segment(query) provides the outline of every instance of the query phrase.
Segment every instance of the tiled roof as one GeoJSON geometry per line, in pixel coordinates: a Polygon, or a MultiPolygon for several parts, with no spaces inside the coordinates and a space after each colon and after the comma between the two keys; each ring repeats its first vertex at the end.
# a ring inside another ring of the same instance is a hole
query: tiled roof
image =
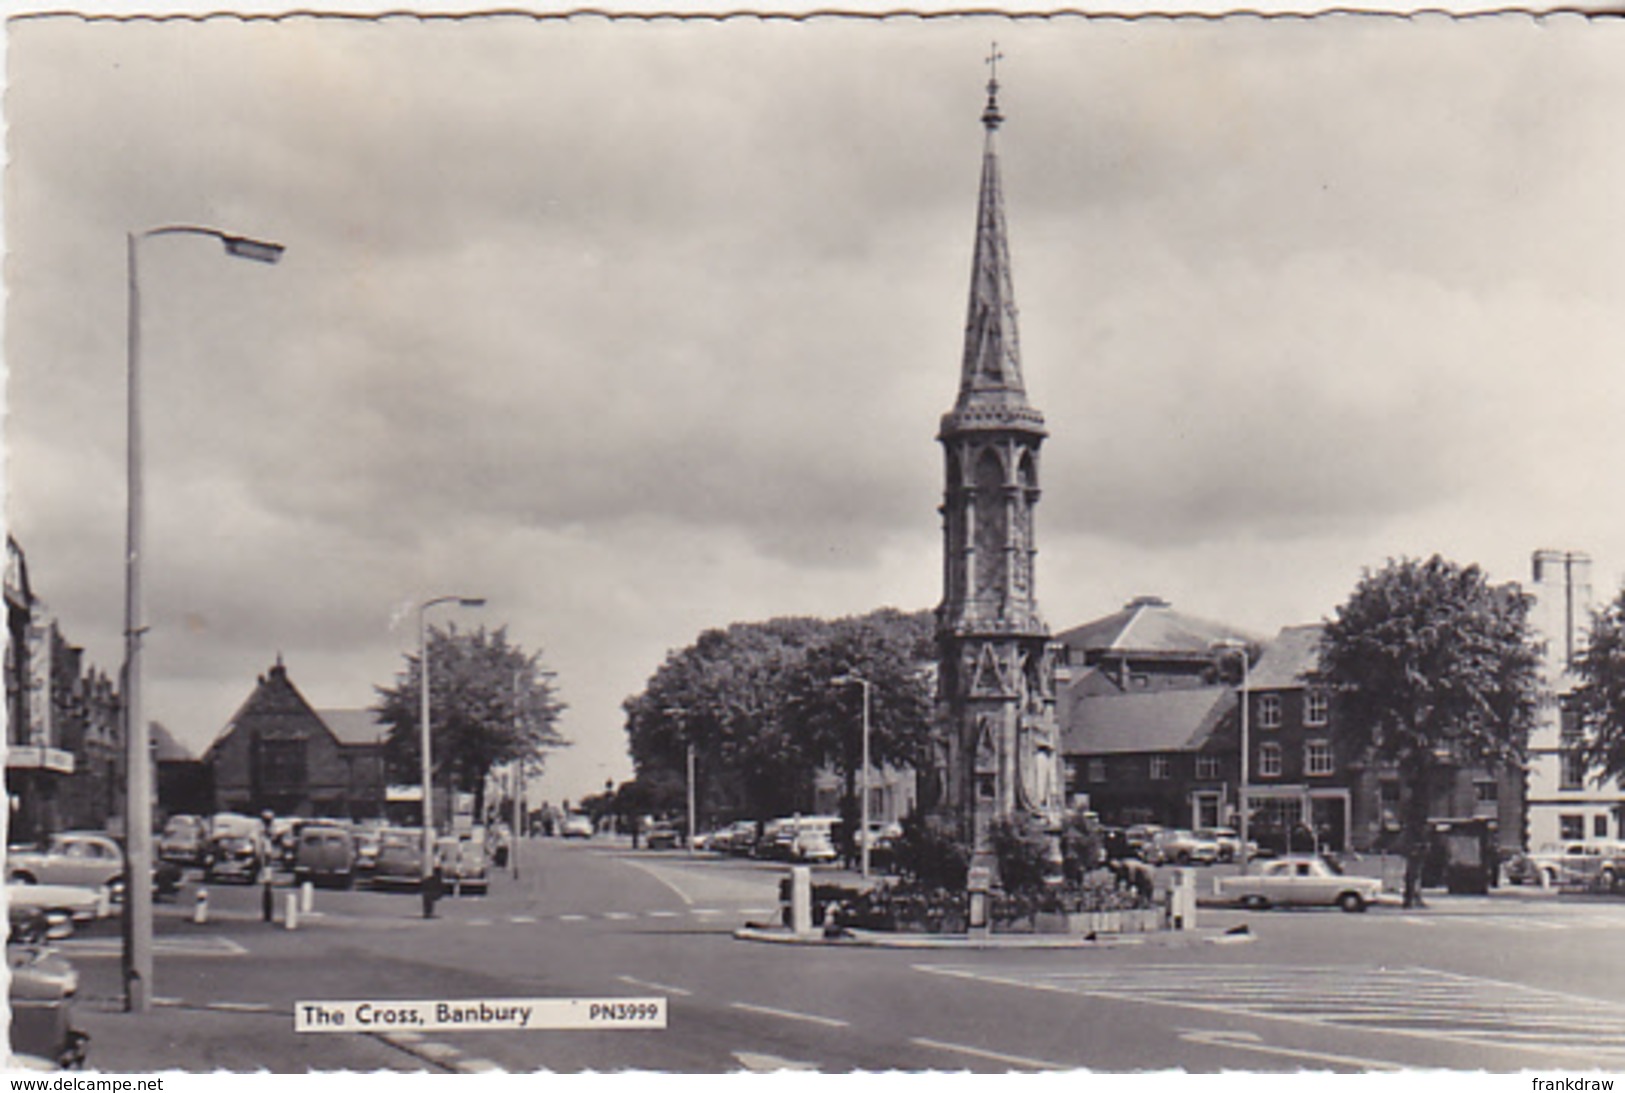
{"type": "Polygon", "coordinates": [[[1316,669],[1318,662],[1318,649],[1323,629],[1319,623],[1284,627],[1273,641],[1268,643],[1258,661],[1251,669],[1248,682],[1249,690],[1277,690],[1299,688],[1307,686],[1307,675],[1316,669]]]}
{"type": "Polygon", "coordinates": [[[378,721],[373,711],[369,709],[325,709],[314,711],[340,743],[346,745],[370,745],[379,743],[388,733],[390,727],[378,721]]]}
{"type": "Polygon", "coordinates": [[[1063,728],[1063,750],[1066,755],[1197,750],[1205,744],[1237,698],[1234,688],[1222,686],[1115,694],[1064,693],[1059,710],[1063,728]]]}
{"type": "Polygon", "coordinates": [[[1109,652],[1200,655],[1210,655],[1213,644],[1223,641],[1248,640],[1249,636],[1223,624],[1195,618],[1174,611],[1168,602],[1153,596],[1141,596],[1128,603],[1120,611],[1060,633],[1056,640],[1072,648],[1092,652],[1109,652]]]}

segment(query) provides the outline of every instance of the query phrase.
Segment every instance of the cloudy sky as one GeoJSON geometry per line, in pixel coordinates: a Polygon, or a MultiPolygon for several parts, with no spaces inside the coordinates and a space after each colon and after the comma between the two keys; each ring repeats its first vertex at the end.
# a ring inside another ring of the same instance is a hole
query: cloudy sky
{"type": "Polygon", "coordinates": [[[5,205],[8,516],[40,593],[69,636],[110,672],[121,659],[126,231],[180,221],[284,242],[281,266],[232,261],[207,239],[157,238],[141,249],[148,426],[148,710],[194,747],[205,747],[278,654],[315,706],[366,706],[415,645],[414,604],[444,592],[486,596],[491,606],[436,617],[503,626],[558,672],[573,748],[555,757],[544,795],[570,798],[628,774],[620,703],[704,627],[772,616],[933,607],[939,595],[937,418],[954,400],[969,269],[989,39],[1004,52],[1002,157],[1027,384],[1050,426],[1039,520],[1041,602],[1055,630],[1107,613],[1141,592],[1264,635],[1332,613],[1367,565],[1437,551],[1519,580],[1537,546],[1591,551],[1604,595],[1625,567],[1625,440],[1625,27],[1509,18],[1460,22],[1346,18],[1305,21],[534,22],[529,19],[126,23],[28,19],[10,27],[5,205]]]}

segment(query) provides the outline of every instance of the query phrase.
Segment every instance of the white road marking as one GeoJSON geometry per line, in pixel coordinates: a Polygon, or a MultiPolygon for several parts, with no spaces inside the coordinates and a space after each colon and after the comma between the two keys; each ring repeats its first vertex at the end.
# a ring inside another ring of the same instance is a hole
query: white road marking
{"type": "Polygon", "coordinates": [[[624,912],[604,912],[602,917],[609,920],[622,921],[633,919],[637,916],[624,912]]]}
{"type": "Polygon", "coordinates": [[[693,901],[690,895],[672,880],[659,871],[639,861],[623,859],[624,863],[639,869],[670,889],[682,900],[685,905],[692,905],[693,901]]]}
{"type": "MultiPolygon", "coordinates": [[[[180,938],[159,936],[153,940],[152,949],[155,954],[202,957],[236,957],[248,954],[248,949],[229,938],[221,937],[195,938],[180,938]]],[[[122,957],[123,941],[118,938],[70,938],[56,943],[55,947],[78,958],[122,957]]]]}
{"type": "Polygon", "coordinates": [[[1325,1028],[1353,1029],[1444,1042],[1558,1054],[1625,1057],[1625,1009],[1604,1000],[1424,968],[1306,967],[1250,965],[1161,965],[1112,970],[1058,971],[1012,967],[989,969],[982,966],[915,965],[918,970],[1004,985],[1176,1007],[1234,1017],[1240,1015],[1325,1028]]]}
{"type": "Polygon", "coordinates": [[[247,1003],[227,1001],[208,1003],[207,1008],[225,1011],[238,1012],[272,1012],[272,1007],[266,1004],[258,1003],[247,1003]]]}
{"type": "Polygon", "coordinates": [[[674,911],[652,911],[646,913],[647,917],[654,918],[674,918],[679,917],[679,913],[674,911]]]}
{"type": "Polygon", "coordinates": [[[511,915],[507,917],[507,921],[514,924],[533,924],[538,921],[536,917],[525,915],[511,915]]]}
{"type": "Polygon", "coordinates": [[[730,1007],[744,1011],[823,1025],[827,1027],[844,1028],[850,1026],[848,1021],[742,1002],[731,1002],[730,1007]]]}
{"type": "Polygon", "coordinates": [[[747,1071],[759,1073],[766,1073],[778,1071],[817,1071],[815,1064],[790,1060],[768,1054],[739,1051],[734,1051],[733,1055],[747,1071]]]}
{"type": "Polygon", "coordinates": [[[719,910],[713,909],[692,909],[689,913],[699,916],[714,916],[724,913],[719,910]]]}
{"type": "Polygon", "coordinates": [[[916,1037],[908,1041],[916,1045],[970,1056],[1007,1064],[1043,1070],[1070,1070],[1075,1068],[1060,1064],[963,1045],[916,1037]]]}
{"type": "Polygon", "coordinates": [[[621,981],[631,985],[668,994],[686,997],[693,993],[686,989],[643,980],[627,975],[621,975],[616,977],[621,981]]]}
{"type": "Polygon", "coordinates": [[[1352,1066],[1360,1069],[1399,1070],[1404,1068],[1388,1061],[1331,1053],[1298,1049],[1264,1044],[1256,1033],[1225,1030],[1186,1030],[1181,1033],[1181,1039],[1206,1046],[1225,1047],[1265,1054],[1352,1066]]]}
{"type": "Polygon", "coordinates": [[[566,921],[575,922],[588,920],[589,916],[582,914],[562,914],[558,916],[560,921],[566,921]]]}
{"type": "Polygon", "coordinates": [[[738,913],[744,915],[773,914],[777,913],[779,909],[775,908],[743,908],[738,913]]]}

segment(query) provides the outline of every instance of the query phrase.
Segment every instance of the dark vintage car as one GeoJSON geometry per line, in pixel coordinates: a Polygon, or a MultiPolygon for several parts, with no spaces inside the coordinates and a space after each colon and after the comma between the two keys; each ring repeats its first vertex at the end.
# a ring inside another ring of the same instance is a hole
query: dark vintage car
{"type": "Polygon", "coordinates": [[[348,888],[353,884],[356,864],[356,842],[349,828],[338,824],[310,822],[301,826],[297,835],[295,853],[292,865],[293,876],[296,883],[307,881],[319,884],[328,884],[348,888]]]}
{"type": "Polygon", "coordinates": [[[208,839],[208,825],[200,816],[186,814],[177,814],[168,819],[157,841],[157,854],[160,859],[183,866],[204,865],[208,839]]]}
{"type": "Polygon", "coordinates": [[[371,882],[374,887],[417,888],[422,880],[422,829],[392,828],[380,832],[378,849],[371,872],[371,882]]]}
{"type": "Polygon", "coordinates": [[[7,947],[9,986],[11,1062],[15,1065],[45,1069],[56,1067],[80,1068],[85,1061],[88,1036],[74,1027],[72,1009],[77,992],[78,978],[76,970],[57,952],[44,944],[49,928],[42,913],[18,907],[11,911],[7,947]]]}
{"type": "Polygon", "coordinates": [[[483,828],[453,836],[443,836],[436,841],[437,863],[447,890],[459,893],[466,891],[485,893],[489,886],[486,844],[483,828]]]}
{"type": "Polygon", "coordinates": [[[234,814],[220,814],[213,818],[205,865],[205,879],[211,881],[230,879],[252,884],[259,880],[261,867],[266,863],[266,842],[260,820],[234,814]]]}

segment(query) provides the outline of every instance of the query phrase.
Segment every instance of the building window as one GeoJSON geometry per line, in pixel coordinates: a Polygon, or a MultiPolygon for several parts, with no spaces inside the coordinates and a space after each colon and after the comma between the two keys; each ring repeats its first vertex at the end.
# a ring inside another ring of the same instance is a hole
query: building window
{"type": "Polygon", "coordinates": [[[1220,778],[1220,757],[1201,753],[1196,759],[1196,778],[1204,780],[1214,780],[1220,778]]]}
{"type": "Polygon", "coordinates": [[[1583,788],[1586,768],[1579,750],[1566,750],[1561,753],[1560,789],[1575,790],[1583,788]]]}
{"type": "Polygon", "coordinates": [[[268,787],[302,787],[306,780],[304,743],[301,739],[287,740],[264,740],[261,745],[261,782],[268,787]]]}
{"type": "Polygon", "coordinates": [[[1090,783],[1102,783],[1106,781],[1105,764],[1104,760],[1096,758],[1088,761],[1087,775],[1090,783]]]}
{"type": "Polygon", "coordinates": [[[1309,725],[1325,725],[1328,720],[1329,702],[1327,692],[1316,689],[1308,691],[1306,703],[1305,723],[1309,725]]]}
{"type": "Polygon", "coordinates": [[[1498,782],[1493,781],[1481,781],[1474,784],[1477,803],[1486,804],[1498,802],[1499,792],[1498,782]]]}
{"type": "Polygon", "coordinates": [[[1593,834],[1596,839],[1606,839],[1608,836],[1608,817],[1604,814],[1596,814],[1593,818],[1593,834]]]}
{"type": "Polygon", "coordinates": [[[1259,753],[1259,768],[1258,772],[1261,777],[1278,777],[1282,774],[1281,751],[1280,745],[1273,743],[1265,743],[1260,746],[1259,753]]]}
{"type": "Polygon", "coordinates": [[[1565,841],[1584,839],[1585,835],[1584,817],[1580,815],[1572,815],[1567,814],[1559,816],[1559,838],[1565,841]]]}
{"type": "Polygon", "coordinates": [[[1152,755],[1150,759],[1150,779],[1155,780],[1168,780],[1171,776],[1171,762],[1170,757],[1163,755],[1152,755]]]}
{"type": "Polygon", "coordinates": [[[1305,759],[1306,775],[1330,775],[1334,773],[1334,760],[1332,748],[1328,741],[1309,741],[1305,747],[1305,759]]]}
{"type": "Polygon", "coordinates": [[[1266,694],[1259,697],[1257,709],[1259,727],[1267,729],[1279,728],[1281,722],[1281,703],[1279,695],[1271,694],[1266,694]]]}

